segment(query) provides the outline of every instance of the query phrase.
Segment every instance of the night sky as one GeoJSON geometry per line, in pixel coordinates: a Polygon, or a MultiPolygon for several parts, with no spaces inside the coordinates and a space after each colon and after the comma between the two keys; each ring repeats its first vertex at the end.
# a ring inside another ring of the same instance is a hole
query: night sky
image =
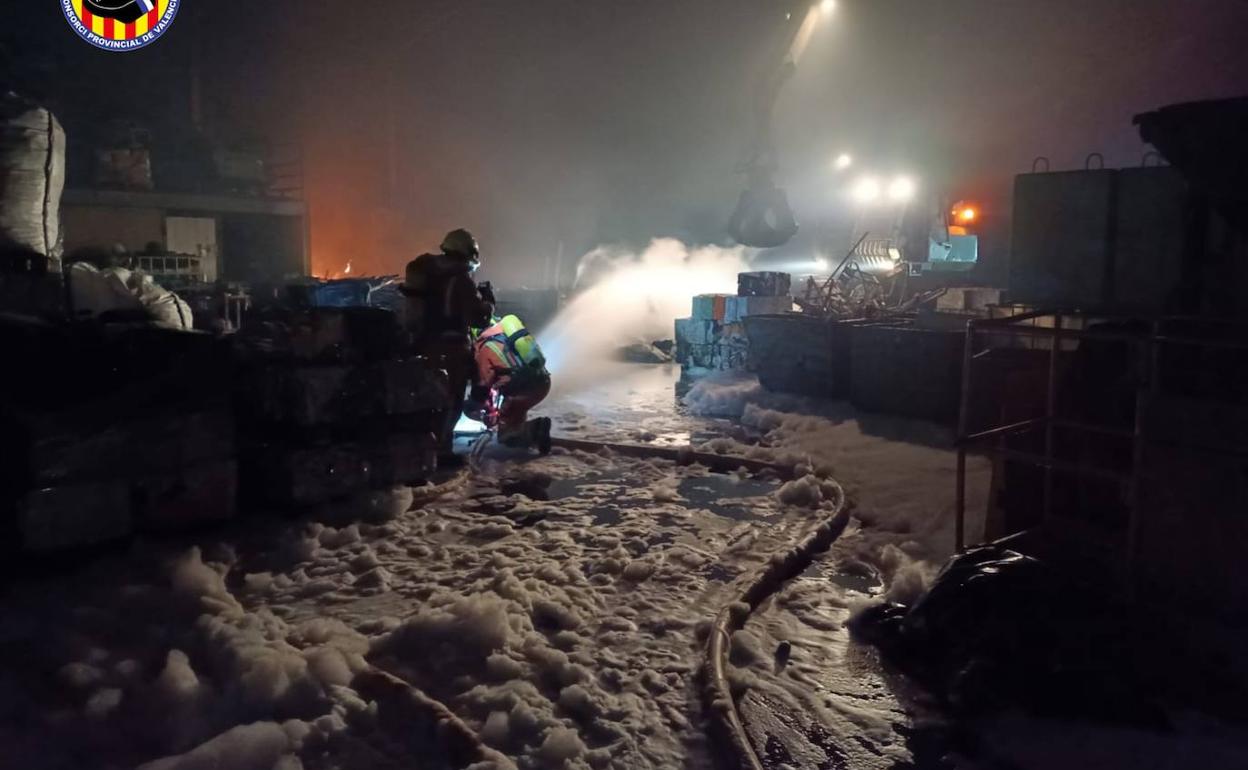
{"type": "MultiPolygon", "coordinates": [[[[696,242],[722,242],[724,225],[743,180],[733,171],[744,144],[752,83],[773,61],[786,4],[761,0],[632,0],[625,2],[554,0],[385,0],[356,4],[317,0],[234,3],[187,0],[170,33],[145,50],[122,54],[96,51],[73,35],[55,0],[24,1],[4,30],[7,65],[23,88],[47,97],[73,136],[88,136],[110,117],[131,117],[151,127],[166,145],[195,144],[189,113],[192,60],[200,60],[206,132],[217,141],[269,137],[304,147],[313,222],[315,271],[396,272],[416,252],[432,248],[446,229],[466,225],[482,239],[488,276],[508,285],[540,282],[547,259],[562,247],[569,260],[602,241],[641,245],[653,236],[672,235],[696,242]]],[[[839,201],[829,159],[844,149],[877,169],[904,169],[954,195],[983,199],[997,230],[991,249],[1004,242],[1010,180],[1041,154],[1056,168],[1081,168],[1088,153],[1101,151],[1110,165],[1137,165],[1145,152],[1130,117],[1168,103],[1248,93],[1248,4],[1239,0],[942,0],[841,0],[834,18],[821,25],[776,111],[782,173],[803,221],[817,220],[839,201]]]]}

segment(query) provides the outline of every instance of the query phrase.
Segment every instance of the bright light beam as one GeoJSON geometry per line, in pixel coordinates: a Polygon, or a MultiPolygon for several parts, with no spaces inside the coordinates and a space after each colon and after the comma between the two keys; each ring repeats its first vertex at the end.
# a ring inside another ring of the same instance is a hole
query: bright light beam
{"type": "Polygon", "coordinates": [[[854,201],[861,204],[871,204],[877,202],[880,198],[882,194],[882,186],[878,179],[869,176],[858,179],[851,189],[850,194],[854,201]]]}
{"type": "Polygon", "coordinates": [[[893,180],[888,189],[888,196],[891,201],[899,203],[908,202],[913,198],[916,190],[915,182],[910,178],[905,176],[901,176],[893,180]]]}
{"type": "Polygon", "coordinates": [[[835,170],[840,171],[847,170],[853,163],[853,157],[847,153],[842,153],[836,157],[833,163],[835,170]]]}
{"type": "Polygon", "coordinates": [[[795,67],[799,62],[812,37],[821,17],[826,16],[829,12],[823,10],[825,4],[831,1],[833,9],[835,5],[834,0],[823,0],[823,4],[811,6],[805,16],[791,44],[789,51],[789,59],[795,67]]]}

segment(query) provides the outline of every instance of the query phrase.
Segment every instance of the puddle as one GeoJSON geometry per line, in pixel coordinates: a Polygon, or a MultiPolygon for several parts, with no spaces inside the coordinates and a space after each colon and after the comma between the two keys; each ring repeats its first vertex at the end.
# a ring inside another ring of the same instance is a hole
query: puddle
{"type": "Polygon", "coordinates": [[[554,479],[546,489],[550,500],[559,500],[577,496],[581,489],[589,485],[621,480],[617,477],[612,478],[602,474],[595,474],[591,473],[583,476],[563,479],[554,479]]]}
{"type": "MultiPolygon", "coordinates": [[[[768,518],[759,512],[755,502],[760,498],[770,495],[777,487],[776,482],[753,478],[740,479],[726,474],[710,474],[702,477],[691,477],[680,479],[677,488],[679,499],[673,502],[691,510],[706,510],[716,515],[738,521],[756,521],[768,518]]],[[[632,488],[634,483],[625,474],[593,472],[579,477],[553,480],[545,490],[551,501],[576,497],[582,494],[587,488],[594,487],[593,494],[603,496],[602,487],[619,487],[621,495],[632,488]]],[[[618,522],[623,514],[618,505],[611,503],[604,503],[590,508],[588,512],[593,518],[595,524],[610,525],[618,522]]]]}
{"type": "Polygon", "coordinates": [[[690,431],[674,431],[657,434],[646,443],[658,446],[675,446],[677,447],[689,445],[692,437],[690,431]]]}
{"type": "Polygon", "coordinates": [[[649,445],[667,447],[682,447],[700,445],[717,438],[723,437],[723,431],[712,429],[703,428],[692,430],[674,430],[652,433],[643,443],[649,445]]]}
{"type": "Polygon", "coordinates": [[[704,477],[683,478],[676,488],[687,507],[705,509],[720,516],[738,521],[755,521],[767,518],[759,513],[750,500],[770,495],[778,486],[773,482],[751,478],[740,479],[724,474],[710,474],[704,477]]]}
{"type": "Polygon", "coordinates": [[[519,494],[536,501],[550,501],[550,487],[553,482],[550,477],[534,476],[501,478],[499,488],[502,494],[507,496],[519,494]]]}
{"type": "MultiPolygon", "coordinates": [[[[646,540],[648,550],[659,546],[670,546],[674,541],[674,534],[670,532],[660,532],[649,536],[646,540]]],[[[639,556],[643,554],[636,554],[639,556]]]]}
{"type": "Polygon", "coordinates": [[[824,581],[832,583],[849,591],[875,597],[883,591],[883,583],[879,575],[873,571],[868,574],[837,569],[835,564],[829,564],[821,560],[816,560],[801,573],[800,578],[816,581],[824,581]]]}
{"type": "Polygon", "coordinates": [[[857,575],[841,572],[835,572],[824,576],[827,580],[848,590],[869,595],[874,595],[882,591],[883,585],[878,576],[867,576],[857,575]]]}
{"type": "Polygon", "coordinates": [[[622,518],[622,512],[618,507],[612,506],[596,506],[589,509],[588,514],[592,517],[594,525],[612,525],[618,523],[622,518]]]}

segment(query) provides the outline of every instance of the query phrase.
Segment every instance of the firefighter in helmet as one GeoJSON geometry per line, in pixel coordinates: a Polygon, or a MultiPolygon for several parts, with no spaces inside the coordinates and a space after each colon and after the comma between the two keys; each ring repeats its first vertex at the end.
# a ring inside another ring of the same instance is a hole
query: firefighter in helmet
{"type": "Polygon", "coordinates": [[[470,329],[488,325],[492,319],[495,299],[488,283],[477,285],[473,276],[480,263],[480,250],[476,240],[468,230],[458,229],[446,234],[438,253],[424,254],[408,263],[400,290],[406,298],[403,323],[415,351],[439,361],[448,374],[451,404],[438,432],[439,464],[446,466],[458,465],[463,462],[452,453],[454,428],[463,407],[465,391],[474,369],[473,349],[470,329]]]}

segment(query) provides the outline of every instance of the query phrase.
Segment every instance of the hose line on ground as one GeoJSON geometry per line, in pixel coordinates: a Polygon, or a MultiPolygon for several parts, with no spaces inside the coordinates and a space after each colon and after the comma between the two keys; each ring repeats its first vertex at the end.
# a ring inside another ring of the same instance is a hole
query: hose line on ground
{"type": "Polygon", "coordinates": [[[713,746],[727,748],[721,755],[721,764],[734,770],[765,770],[744,729],[727,677],[732,634],[743,627],[754,609],[809,566],[816,556],[828,550],[843,532],[849,521],[850,509],[843,490],[837,485],[838,495],[834,513],[817,527],[789,552],[772,557],[735,601],[724,607],[717,615],[706,645],[703,666],[703,696],[707,709],[713,746]]]}
{"type": "MultiPolygon", "coordinates": [[[[828,549],[844,530],[850,514],[843,490],[839,486],[835,512],[782,558],[773,558],[735,602],[724,608],[717,617],[706,648],[703,672],[705,687],[703,694],[710,713],[711,730],[722,743],[732,748],[735,766],[744,770],[764,770],[742,727],[726,678],[728,650],[732,633],[742,627],[753,609],[808,566],[816,555],[828,549]]],[[[463,767],[478,762],[494,762],[500,768],[514,768],[512,761],[485,745],[478,734],[445,706],[405,681],[385,671],[371,667],[352,682],[360,692],[389,702],[391,714],[401,714],[414,719],[413,724],[438,739],[452,767],[463,767]]],[[[717,471],[733,471],[743,468],[753,473],[768,472],[781,479],[792,479],[794,468],[751,459],[697,452],[688,447],[679,448],[597,442],[556,437],[552,443],[567,450],[596,452],[605,450],[632,457],[664,459],[681,465],[702,464],[717,471]]],[[[480,472],[480,460],[492,434],[486,433],[476,441],[469,453],[469,466],[445,483],[415,491],[421,501],[445,495],[463,485],[471,475],[480,472]]]]}

